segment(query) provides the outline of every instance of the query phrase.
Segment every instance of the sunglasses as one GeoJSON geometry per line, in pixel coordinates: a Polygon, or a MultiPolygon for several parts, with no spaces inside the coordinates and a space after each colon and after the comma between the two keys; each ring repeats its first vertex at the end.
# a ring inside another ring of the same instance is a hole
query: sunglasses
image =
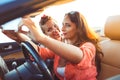
{"type": "Polygon", "coordinates": [[[80,13],[77,11],[72,11],[66,14],[67,15],[71,18],[69,19],[77,25],[75,26],[81,26],[81,20],[80,13]]]}
{"type": "Polygon", "coordinates": [[[79,18],[79,12],[75,11],[72,11],[66,14],[67,15],[68,15],[73,22],[78,22],[79,18]]]}
{"type": "Polygon", "coordinates": [[[76,11],[72,11],[67,14],[74,15],[78,14],[80,13],[76,11]]]}

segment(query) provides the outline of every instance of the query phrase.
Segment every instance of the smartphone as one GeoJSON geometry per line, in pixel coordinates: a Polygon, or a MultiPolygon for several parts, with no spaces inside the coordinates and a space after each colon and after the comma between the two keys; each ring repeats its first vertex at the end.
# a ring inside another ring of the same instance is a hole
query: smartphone
{"type": "Polygon", "coordinates": [[[0,26],[1,29],[4,30],[11,30],[18,31],[18,26],[22,20],[22,18],[20,17],[18,18],[17,18],[8,22],[7,22],[4,24],[0,26]]]}

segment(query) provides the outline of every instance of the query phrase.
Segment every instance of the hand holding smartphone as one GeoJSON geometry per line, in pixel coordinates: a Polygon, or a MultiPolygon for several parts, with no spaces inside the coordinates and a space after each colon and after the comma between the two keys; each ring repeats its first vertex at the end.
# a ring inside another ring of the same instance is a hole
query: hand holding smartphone
{"type": "Polygon", "coordinates": [[[17,32],[19,28],[20,26],[21,28],[21,30],[27,32],[30,30],[24,25],[23,26],[22,19],[20,16],[19,18],[17,18],[6,23],[0,26],[1,29],[4,30],[11,30],[17,32]]]}
{"type": "Polygon", "coordinates": [[[18,25],[22,20],[21,16],[20,18],[17,18],[8,22],[7,22],[4,24],[0,26],[1,29],[4,30],[13,30],[17,32],[18,30],[19,25],[18,27],[18,25]]]}

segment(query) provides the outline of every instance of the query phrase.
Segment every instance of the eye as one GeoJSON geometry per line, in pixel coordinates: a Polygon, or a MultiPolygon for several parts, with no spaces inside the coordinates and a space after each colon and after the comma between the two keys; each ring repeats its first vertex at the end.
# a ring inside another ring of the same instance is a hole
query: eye
{"type": "Polygon", "coordinates": [[[52,28],[50,28],[49,27],[48,32],[51,32],[52,30],[52,28]]]}
{"type": "Polygon", "coordinates": [[[57,26],[58,25],[54,24],[54,27],[57,28],[57,26]]]}
{"type": "Polygon", "coordinates": [[[59,29],[57,24],[56,24],[54,26],[58,31],[59,29]]]}
{"type": "Polygon", "coordinates": [[[72,26],[68,23],[62,23],[63,26],[67,27],[71,27],[72,26]]]}
{"type": "Polygon", "coordinates": [[[68,24],[65,26],[70,27],[72,26],[68,24]]]}
{"type": "Polygon", "coordinates": [[[71,25],[67,23],[64,25],[67,27],[71,27],[71,25]]]}

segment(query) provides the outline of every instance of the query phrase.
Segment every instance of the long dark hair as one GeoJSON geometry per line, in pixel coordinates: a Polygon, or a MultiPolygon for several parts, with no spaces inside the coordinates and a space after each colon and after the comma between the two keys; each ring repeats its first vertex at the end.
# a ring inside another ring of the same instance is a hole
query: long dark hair
{"type": "Polygon", "coordinates": [[[91,29],[90,28],[87,23],[85,18],[80,12],[76,11],[72,11],[64,15],[66,16],[66,15],[70,18],[71,22],[75,23],[78,31],[77,30],[78,37],[78,41],[73,45],[78,46],[79,46],[86,42],[90,42],[94,44],[96,48],[95,63],[95,64],[97,68],[98,75],[96,76],[98,76],[101,70],[101,59],[103,55],[102,51],[101,50],[101,49],[98,44],[99,40],[99,36],[91,29]]]}

